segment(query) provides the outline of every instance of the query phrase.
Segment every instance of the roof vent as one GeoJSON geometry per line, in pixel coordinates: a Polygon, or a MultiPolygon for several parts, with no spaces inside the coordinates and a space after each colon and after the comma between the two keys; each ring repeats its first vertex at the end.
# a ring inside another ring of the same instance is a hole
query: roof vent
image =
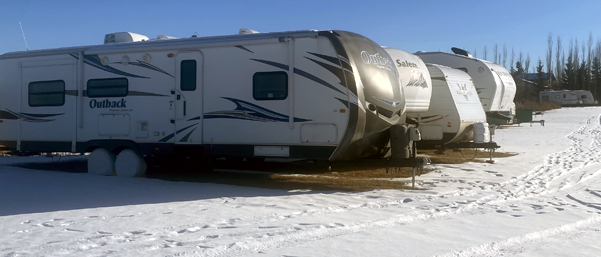
{"type": "Polygon", "coordinates": [[[149,40],[149,38],[143,35],[135,33],[129,32],[116,32],[118,33],[114,33],[106,34],[104,40],[104,44],[120,43],[137,42],[145,41],[149,40]]]}
{"type": "Polygon", "coordinates": [[[163,39],[161,40],[168,39],[177,39],[176,37],[164,35],[159,35],[158,34],[157,39],[163,39]]]}
{"type": "Polygon", "coordinates": [[[250,29],[246,28],[242,28],[239,30],[239,34],[253,34],[260,33],[260,32],[250,29]]]}
{"type": "Polygon", "coordinates": [[[459,48],[453,47],[450,49],[456,54],[465,56],[474,58],[473,57],[473,56],[467,51],[459,48]]]}

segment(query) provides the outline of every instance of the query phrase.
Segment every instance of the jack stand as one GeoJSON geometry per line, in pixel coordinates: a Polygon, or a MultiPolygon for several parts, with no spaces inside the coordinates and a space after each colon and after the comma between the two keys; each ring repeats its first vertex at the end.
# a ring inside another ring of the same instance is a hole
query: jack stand
{"type": "Polygon", "coordinates": [[[490,154],[490,159],[485,162],[492,164],[496,161],[493,160],[494,149],[495,150],[494,148],[490,148],[489,150],[490,154]]]}
{"type": "Polygon", "coordinates": [[[414,167],[412,167],[412,189],[415,189],[415,178],[416,168],[414,167]]]}

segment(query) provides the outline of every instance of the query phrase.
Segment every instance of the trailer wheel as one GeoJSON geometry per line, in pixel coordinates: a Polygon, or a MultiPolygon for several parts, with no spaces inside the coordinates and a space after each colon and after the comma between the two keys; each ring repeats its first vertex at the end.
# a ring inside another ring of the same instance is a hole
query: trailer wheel
{"type": "Polygon", "coordinates": [[[137,153],[131,149],[123,149],[117,156],[115,163],[115,171],[118,176],[126,177],[130,177],[141,176],[145,174],[147,166],[144,158],[137,153]]]}
{"type": "Polygon", "coordinates": [[[93,150],[88,159],[88,173],[98,175],[110,176],[114,174],[115,170],[115,161],[116,159],[114,154],[107,150],[103,148],[98,148],[93,150]]]}

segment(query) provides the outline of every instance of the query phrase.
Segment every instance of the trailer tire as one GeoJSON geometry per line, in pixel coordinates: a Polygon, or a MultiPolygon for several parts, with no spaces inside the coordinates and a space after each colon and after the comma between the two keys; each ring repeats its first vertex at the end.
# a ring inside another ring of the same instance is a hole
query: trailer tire
{"type": "Polygon", "coordinates": [[[103,148],[98,148],[93,150],[88,159],[87,166],[88,164],[88,173],[96,175],[110,176],[115,173],[115,161],[116,159],[114,154],[107,150],[103,148]]]}
{"type": "Polygon", "coordinates": [[[115,163],[115,171],[117,176],[126,177],[132,177],[141,176],[145,174],[147,166],[145,161],[143,157],[138,154],[138,153],[131,149],[125,149],[118,153],[115,163]]]}

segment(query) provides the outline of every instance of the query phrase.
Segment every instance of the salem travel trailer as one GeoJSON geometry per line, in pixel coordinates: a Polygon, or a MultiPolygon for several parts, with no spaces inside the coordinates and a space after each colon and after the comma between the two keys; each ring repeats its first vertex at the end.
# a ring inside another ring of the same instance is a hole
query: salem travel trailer
{"type": "Polygon", "coordinates": [[[510,73],[503,66],[484,60],[473,58],[468,52],[455,48],[452,49],[459,54],[455,54],[440,52],[419,52],[415,54],[420,56],[424,62],[444,65],[462,70],[468,73],[473,80],[483,107],[488,116],[497,118],[502,117],[506,120],[512,120],[508,115],[516,93],[516,85],[510,73]]]}
{"type": "Polygon", "coordinates": [[[425,63],[418,56],[398,49],[386,48],[384,48],[392,58],[398,72],[398,81],[403,90],[405,98],[407,115],[410,116],[414,116],[418,113],[422,113],[428,110],[430,106],[430,100],[432,93],[432,84],[428,70],[425,63]]]}
{"type": "Polygon", "coordinates": [[[420,125],[419,129],[421,133],[422,140],[418,142],[418,147],[431,148],[444,148],[445,144],[460,142],[467,142],[474,141],[477,143],[484,143],[489,141],[488,128],[486,121],[486,115],[483,109],[474,84],[468,74],[460,70],[441,65],[433,64],[426,64],[432,81],[432,95],[430,103],[430,107],[427,111],[416,116],[420,125]],[[480,127],[479,133],[474,134],[474,127],[480,127]]]}
{"type": "Polygon", "coordinates": [[[149,40],[143,36],[127,32],[107,34],[104,45],[87,46],[5,53],[0,58],[0,144],[18,151],[45,152],[92,152],[91,160],[102,160],[109,171],[114,159],[119,167],[120,159],[140,159],[146,155],[174,155],[217,157],[270,157],[342,160],[383,155],[389,150],[390,126],[405,124],[405,104],[391,58],[378,44],[358,34],[342,31],[299,31],[270,33],[250,33],[222,36],[181,38],[161,37],[149,40]]]}
{"type": "Polygon", "coordinates": [[[399,74],[399,83],[403,88],[407,106],[407,118],[418,122],[422,140],[417,145],[428,148],[434,147],[439,148],[448,143],[459,142],[475,141],[473,130],[474,124],[485,129],[477,135],[481,138],[479,142],[488,142],[489,136],[486,135],[487,123],[485,114],[470,76],[463,71],[440,65],[425,64],[420,57],[398,49],[384,48],[393,59],[399,74]]]}
{"type": "Polygon", "coordinates": [[[573,106],[592,105],[596,103],[590,91],[584,90],[558,90],[556,91],[552,90],[547,91],[539,91],[539,101],[555,102],[563,106],[573,106]]]}

